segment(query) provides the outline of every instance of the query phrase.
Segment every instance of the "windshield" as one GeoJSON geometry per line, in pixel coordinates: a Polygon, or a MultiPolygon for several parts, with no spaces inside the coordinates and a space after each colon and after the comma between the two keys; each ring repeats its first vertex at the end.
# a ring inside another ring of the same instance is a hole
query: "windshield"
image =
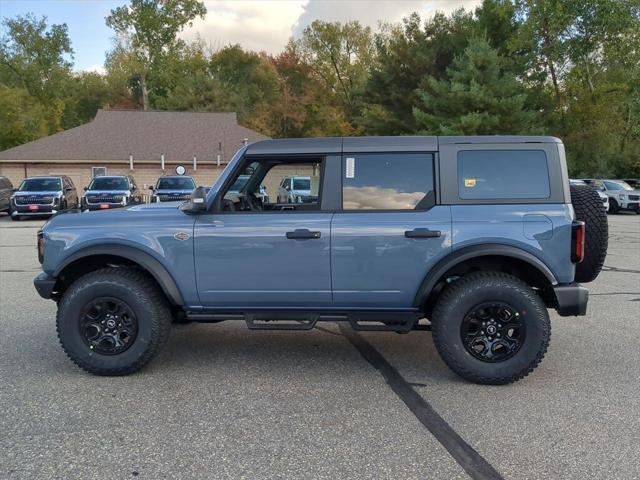
{"type": "Polygon", "coordinates": [[[242,189],[247,182],[250,176],[246,175],[240,175],[229,189],[229,191],[238,192],[242,189]]]}
{"type": "Polygon", "coordinates": [[[129,186],[128,179],[123,177],[95,177],[91,182],[88,188],[90,190],[128,190],[129,186]]]}
{"type": "Polygon", "coordinates": [[[195,184],[192,178],[188,177],[172,177],[168,178],[159,178],[156,188],[159,189],[175,189],[184,190],[195,189],[195,184]]]}
{"type": "Polygon", "coordinates": [[[19,191],[32,191],[36,192],[45,191],[61,191],[61,185],[60,178],[33,178],[31,179],[27,179],[23,181],[19,188],[19,191]]]}
{"type": "Polygon", "coordinates": [[[309,190],[311,189],[310,184],[310,179],[306,178],[295,178],[293,182],[293,189],[296,190],[309,190]]]}
{"type": "Polygon", "coordinates": [[[604,183],[607,189],[610,190],[625,190],[630,191],[634,189],[624,181],[605,181],[604,183]]]}

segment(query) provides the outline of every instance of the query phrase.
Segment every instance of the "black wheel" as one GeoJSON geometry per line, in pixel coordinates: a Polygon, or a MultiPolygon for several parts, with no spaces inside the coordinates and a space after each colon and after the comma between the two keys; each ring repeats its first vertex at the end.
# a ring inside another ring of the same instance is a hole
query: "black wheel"
{"type": "Polygon", "coordinates": [[[21,220],[21,217],[18,215],[11,215],[12,222],[13,221],[17,221],[21,220]]]}
{"type": "Polygon", "coordinates": [[[168,338],[172,316],[165,297],[150,277],[142,271],[131,268],[106,268],[88,274],[78,279],[68,288],[58,306],[57,323],[58,335],[63,348],[71,360],[84,370],[97,375],[124,375],[133,373],[140,369],[158,353],[168,338]]]}
{"type": "Polygon", "coordinates": [[[608,223],[605,209],[596,190],[587,185],[573,185],[571,189],[571,197],[576,219],[585,222],[585,249],[583,262],[576,264],[575,281],[585,283],[595,280],[603,267],[608,247],[608,223]]]}
{"type": "Polygon", "coordinates": [[[499,385],[511,383],[524,377],[533,371],[544,357],[549,344],[551,327],[547,310],[542,300],[533,289],[516,277],[498,272],[479,272],[466,275],[447,287],[436,304],[431,320],[434,343],[443,360],[455,373],[474,383],[499,385]]]}
{"type": "Polygon", "coordinates": [[[619,208],[618,204],[616,200],[612,198],[609,198],[609,208],[608,213],[611,214],[615,214],[619,213],[619,208]]]}

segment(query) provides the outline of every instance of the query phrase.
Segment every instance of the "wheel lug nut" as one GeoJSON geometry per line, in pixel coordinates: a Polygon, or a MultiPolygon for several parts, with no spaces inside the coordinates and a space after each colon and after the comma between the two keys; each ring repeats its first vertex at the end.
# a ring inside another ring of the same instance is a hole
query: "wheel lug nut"
{"type": "Polygon", "coordinates": [[[502,328],[502,325],[500,324],[498,324],[498,328],[502,328]]]}
{"type": "Polygon", "coordinates": [[[483,321],[482,324],[484,327],[486,324],[486,322],[483,321]]]}
{"type": "Polygon", "coordinates": [[[488,337],[488,340],[491,341],[492,341],[492,337],[488,337]]]}
{"type": "Polygon", "coordinates": [[[502,336],[501,335],[499,332],[497,335],[498,338],[502,336]]]}
{"type": "Polygon", "coordinates": [[[484,331],[480,331],[480,334],[483,335],[484,335],[484,331]]]}

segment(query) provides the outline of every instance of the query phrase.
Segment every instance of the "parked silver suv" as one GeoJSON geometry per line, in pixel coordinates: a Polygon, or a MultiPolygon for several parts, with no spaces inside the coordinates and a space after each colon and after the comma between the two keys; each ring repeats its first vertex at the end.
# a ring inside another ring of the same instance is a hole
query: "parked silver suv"
{"type": "Polygon", "coordinates": [[[609,213],[615,214],[622,210],[627,210],[636,212],[636,214],[640,214],[640,190],[636,190],[623,180],[603,179],[593,179],[586,182],[593,185],[597,189],[607,195],[609,200],[609,213]]]}

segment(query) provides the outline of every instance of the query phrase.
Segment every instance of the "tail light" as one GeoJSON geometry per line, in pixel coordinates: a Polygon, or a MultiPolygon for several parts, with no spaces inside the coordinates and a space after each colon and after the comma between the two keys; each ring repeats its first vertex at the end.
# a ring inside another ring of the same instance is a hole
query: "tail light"
{"type": "Polygon", "coordinates": [[[572,225],[571,259],[575,263],[579,263],[583,261],[584,257],[585,243],[585,239],[586,227],[585,222],[581,221],[574,221],[572,225]]]}
{"type": "Polygon", "coordinates": [[[44,241],[42,229],[37,232],[37,245],[38,259],[41,265],[43,263],[44,257],[44,241]]]}

